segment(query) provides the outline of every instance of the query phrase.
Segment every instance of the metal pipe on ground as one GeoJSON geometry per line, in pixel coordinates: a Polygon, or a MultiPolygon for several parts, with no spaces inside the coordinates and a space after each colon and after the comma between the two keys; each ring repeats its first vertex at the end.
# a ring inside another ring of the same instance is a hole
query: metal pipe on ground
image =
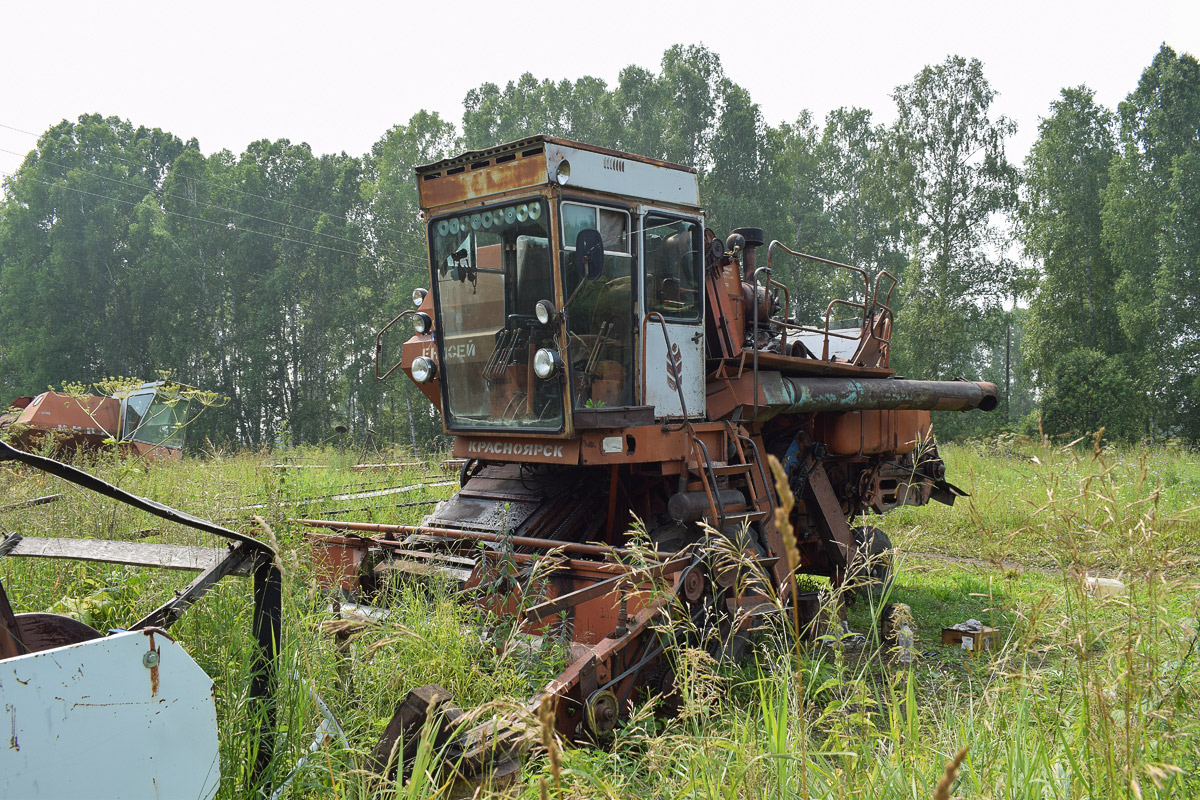
{"type": "Polygon", "coordinates": [[[361,523],[325,520],[301,519],[295,522],[311,527],[350,531],[357,531],[381,533],[426,535],[449,539],[459,539],[495,543],[509,543],[514,546],[531,547],[546,550],[557,549],[567,553],[577,553],[603,557],[610,556],[621,551],[608,546],[519,536],[504,536],[483,532],[409,525],[394,525],[371,523],[361,523]]]}

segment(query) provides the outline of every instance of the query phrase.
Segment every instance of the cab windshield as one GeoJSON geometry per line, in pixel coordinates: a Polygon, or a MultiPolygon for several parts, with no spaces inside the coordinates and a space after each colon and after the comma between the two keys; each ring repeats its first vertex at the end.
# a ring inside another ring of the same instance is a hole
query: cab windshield
{"type": "Polygon", "coordinates": [[[188,400],[180,397],[175,397],[169,400],[160,396],[155,390],[131,396],[124,402],[123,439],[166,448],[181,449],[184,443],[184,426],[187,420],[188,400]]]}
{"type": "Polygon", "coordinates": [[[555,301],[548,207],[540,198],[482,208],[430,220],[429,238],[432,262],[435,268],[435,308],[439,338],[439,367],[444,390],[446,422],[451,429],[514,427],[558,432],[564,428],[563,385],[558,376],[540,380],[534,372],[534,355],[542,348],[559,354],[554,325],[542,326],[534,315],[539,300],[555,301]]]}

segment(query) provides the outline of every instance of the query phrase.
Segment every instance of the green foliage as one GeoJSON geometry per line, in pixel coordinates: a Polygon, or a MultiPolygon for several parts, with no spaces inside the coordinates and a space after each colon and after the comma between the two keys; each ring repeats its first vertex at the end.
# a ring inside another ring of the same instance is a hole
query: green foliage
{"type": "Polygon", "coordinates": [[[903,372],[928,378],[946,378],[978,373],[981,321],[985,313],[1011,292],[1011,265],[1002,255],[1003,235],[993,218],[1015,208],[1019,174],[1005,157],[1005,139],[1016,131],[1015,124],[1003,116],[993,120],[989,113],[996,94],[984,76],[980,61],[951,55],[940,65],[925,68],[910,82],[894,92],[899,114],[893,135],[901,174],[912,186],[905,195],[906,235],[912,256],[904,277],[903,294],[905,317],[895,350],[903,372]]]}
{"type": "Polygon", "coordinates": [[[1131,343],[1131,372],[1148,408],[1150,434],[1182,432],[1195,437],[1194,414],[1190,414],[1188,391],[1195,374],[1195,314],[1190,311],[1200,300],[1200,283],[1194,276],[1196,171],[1200,160],[1200,64],[1192,55],[1178,55],[1164,44],[1142,75],[1137,87],[1119,107],[1121,149],[1112,166],[1103,209],[1103,243],[1121,273],[1117,283],[1118,311],[1122,328],[1131,343]]]}
{"type": "MultiPolygon", "coordinates": [[[[282,441],[321,442],[348,426],[355,440],[434,442],[442,421],[408,381],[373,382],[372,332],[408,305],[412,290],[428,283],[427,251],[412,168],[460,151],[543,132],[695,166],[709,225],[722,240],[735,227],[756,226],[789,247],[898,277],[893,365],[909,378],[986,378],[1006,387],[1000,414],[945,417],[938,422],[942,435],[977,435],[1017,425],[1048,392],[1058,362],[1081,349],[1114,358],[1134,387],[1140,421],[1126,434],[1199,438],[1200,280],[1195,273],[1200,243],[1200,62],[1163,45],[1114,116],[1084,87],[1064,89],[1041,123],[1022,178],[1004,153],[1016,125],[993,112],[996,95],[979,60],[952,55],[894,90],[898,121],[884,129],[864,109],[838,108],[818,122],[805,110],[781,125],[768,124],[749,92],[726,76],[719,54],[700,44],[668,47],[655,69],[627,66],[612,85],[592,76],[552,79],[526,74],[505,83],[484,83],[464,96],[461,127],[424,110],[388,130],[365,156],[316,155],[302,142],[256,140],[241,153],[202,154],[198,141],[91,114],[50,126],[6,185],[0,207],[0,392],[11,397],[65,381],[91,382],[107,374],[149,374],[162,369],[232,400],[195,424],[190,441],[266,445],[282,441]],[[1008,230],[1018,233],[1029,263],[1019,272],[1008,257],[1008,230]]],[[[790,315],[803,324],[819,322],[831,298],[859,299],[861,281],[848,272],[775,253],[774,277],[792,288],[790,315]]]]}
{"type": "Polygon", "coordinates": [[[1126,351],[1129,346],[1119,325],[1115,287],[1118,274],[1101,241],[1101,201],[1109,179],[1109,166],[1115,154],[1112,113],[1094,103],[1093,93],[1085,87],[1063,90],[1061,99],[1051,105],[1052,114],[1039,125],[1039,135],[1026,161],[1025,183],[1026,197],[1020,217],[1022,239],[1027,252],[1041,263],[1040,280],[1033,280],[1029,329],[1025,345],[1025,366],[1031,374],[1048,373],[1063,354],[1085,347],[1110,356],[1126,351]]]}
{"type": "Polygon", "coordinates": [[[1102,428],[1114,438],[1123,439],[1134,437],[1140,429],[1136,390],[1118,359],[1093,349],[1080,349],[1069,352],[1059,359],[1044,382],[1041,406],[1044,432],[1049,435],[1081,436],[1096,433],[1102,428]]]}

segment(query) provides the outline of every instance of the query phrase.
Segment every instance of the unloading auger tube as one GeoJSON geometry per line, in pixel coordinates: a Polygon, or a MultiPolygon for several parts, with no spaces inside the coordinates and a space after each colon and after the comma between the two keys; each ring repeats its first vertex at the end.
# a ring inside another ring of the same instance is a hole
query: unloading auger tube
{"type": "Polygon", "coordinates": [[[990,382],[908,380],[895,378],[863,379],[815,377],[784,377],[775,372],[760,376],[761,389],[768,399],[758,418],[760,422],[782,414],[876,410],[911,410],[964,411],[978,409],[991,412],[998,404],[998,388],[990,382]]]}

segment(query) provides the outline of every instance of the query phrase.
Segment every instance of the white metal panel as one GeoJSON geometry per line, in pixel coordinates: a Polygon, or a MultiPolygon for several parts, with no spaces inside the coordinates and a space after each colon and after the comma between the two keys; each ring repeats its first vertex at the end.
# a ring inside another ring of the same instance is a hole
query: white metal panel
{"type": "MultiPolygon", "coordinates": [[[[645,378],[645,393],[642,402],[655,408],[655,418],[682,417],[679,393],[672,379],[671,364],[675,367],[689,418],[704,418],[706,414],[705,348],[704,333],[706,294],[703,288],[703,269],[701,273],[699,321],[687,323],[666,320],[666,336],[657,316],[647,320],[646,273],[644,242],[639,242],[637,268],[639,324],[645,335],[645,362],[639,365],[645,378]],[[668,358],[667,340],[669,336],[671,350],[668,358]]],[[[642,237],[645,215],[657,212],[676,217],[676,212],[639,204],[637,208],[637,236],[642,237]]],[[[680,219],[692,219],[703,231],[705,218],[681,216],[680,219]]]]}
{"type": "Polygon", "coordinates": [[[558,144],[546,143],[547,172],[553,181],[560,162],[567,160],[570,166],[570,177],[566,188],[581,188],[654,202],[699,206],[698,176],[694,172],[646,163],[631,159],[558,144]]]}
{"type": "Polygon", "coordinates": [[[123,632],[95,640],[0,661],[0,700],[5,708],[0,727],[8,737],[7,747],[0,747],[0,798],[211,798],[217,792],[220,776],[213,682],[181,647],[161,632],[123,632]]]}
{"type": "MultiPolygon", "coordinates": [[[[849,339],[833,336],[828,338],[829,351],[828,355],[832,357],[836,356],[839,360],[848,361],[855,355],[861,342],[858,338],[849,339]]],[[[825,333],[802,333],[789,338],[799,339],[817,358],[821,358],[825,342],[825,333]]],[[[838,333],[858,335],[858,329],[838,330],[838,333]]]]}
{"type": "Polygon", "coordinates": [[[670,362],[662,325],[655,317],[646,324],[646,358],[644,366],[646,393],[644,404],[655,406],[655,418],[682,416],[678,391],[673,384],[669,363],[673,363],[680,376],[680,382],[689,418],[704,417],[706,412],[703,324],[666,323],[671,345],[670,362]]]}

